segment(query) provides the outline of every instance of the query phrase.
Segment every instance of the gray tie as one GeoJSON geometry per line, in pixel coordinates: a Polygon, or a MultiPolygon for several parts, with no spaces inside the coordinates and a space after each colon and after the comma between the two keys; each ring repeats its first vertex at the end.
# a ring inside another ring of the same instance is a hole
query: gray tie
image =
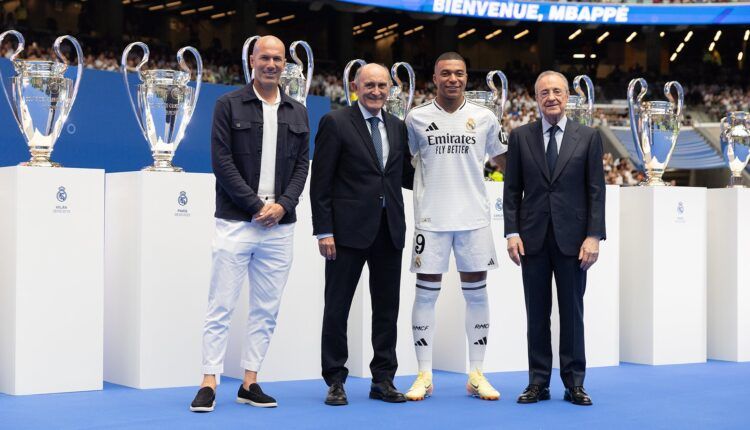
{"type": "Polygon", "coordinates": [[[378,160],[378,164],[381,170],[385,169],[384,168],[383,161],[383,145],[381,136],[378,125],[380,121],[378,117],[369,117],[368,121],[371,127],[371,135],[374,147],[378,160]]]}

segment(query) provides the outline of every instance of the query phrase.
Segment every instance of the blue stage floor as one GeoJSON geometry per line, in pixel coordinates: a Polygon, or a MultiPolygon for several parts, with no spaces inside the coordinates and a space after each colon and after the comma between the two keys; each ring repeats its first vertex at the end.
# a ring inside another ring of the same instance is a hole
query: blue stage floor
{"type": "MultiPolygon", "coordinates": [[[[208,414],[190,413],[188,408],[197,388],[138,390],[107,384],[104,391],[19,397],[0,395],[0,429],[170,429],[369,429],[408,429],[421,430],[444,429],[605,429],[750,429],[750,363],[712,362],[705,364],[662,366],[623,365],[619,367],[597,368],[588,370],[586,387],[594,402],[592,407],[574,406],[562,400],[562,385],[556,378],[552,385],[552,400],[531,405],[516,405],[515,399],[527,382],[526,372],[488,374],[489,380],[501,391],[502,399],[497,402],[483,401],[465,396],[465,375],[437,371],[434,378],[435,396],[422,402],[393,405],[367,399],[369,380],[350,378],[346,385],[350,405],[342,407],[330,407],[323,404],[326,388],[322,380],[270,383],[263,384],[264,390],[278,399],[279,408],[261,409],[234,403],[238,380],[225,379],[219,390],[216,411],[208,414]]],[[[401,390],[406,389],[412,381],[412,377],[398,377],[396,383],[401,390]]]]}

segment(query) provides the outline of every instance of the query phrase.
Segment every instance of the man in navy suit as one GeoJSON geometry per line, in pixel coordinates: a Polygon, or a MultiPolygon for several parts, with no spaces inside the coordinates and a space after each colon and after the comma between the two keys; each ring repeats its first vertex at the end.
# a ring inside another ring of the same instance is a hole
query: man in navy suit
{"type": "Polygon", "coordinates": [[[569,95],[568,81],[561,73],[546,71],[539,75],[535,84],[535,95],[542,119],[513,130],[509,138],[508,160],[504,186],[504,214],[507,249],[511,260],[521,265],[526,305],[529,370],[529,384],[518,399],[518,403],[533,403],[550,398],[549,386],[552,364],[550,325],[552,274],[555,276],[560,316],[560,372],[565,388],[564,399],[578,405],[592,405],[591,399],[583,388],[586,367],[584,340],[583,305],[587,271],[598,259],[599,241],[605,239],[605,187],[602,160],[602,145],[600,135],[596,130],[566,119],[565,108],[569,95]]]}
{"type": "Polygon", "coordinates": [[[369,397],[392,403],[406,402],[405,396],[394,387],[393,380],[397,367],[396,342],[402,258],[406,227],[401,186],[411,187],[413,175],[407,143],[407,130],[403,122],[383,109],[392,82],[387,69],[377,64],[367,64],[358,70],[354,85],[359,100],[353,106],[328,112],[321,120],[316,138],[310,190],[314,234],[318,237],[320,254],[326,258],[325,273],[325,303],[322,332],[322,374],[329,388],[325,403],[329,405],[346,405],[348,401],[344,388],[348,370],[345,365],[348,357],[347,336],[347,321],[352,301],[364,264],[368,263],[372,312],[372,341],[374,356],[370,364],[372,383],[369,397]]]}

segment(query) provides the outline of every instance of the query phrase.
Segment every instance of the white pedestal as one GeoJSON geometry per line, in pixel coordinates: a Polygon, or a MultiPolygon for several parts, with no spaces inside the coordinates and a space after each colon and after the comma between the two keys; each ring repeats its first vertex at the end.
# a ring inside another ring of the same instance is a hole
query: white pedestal
{"type": "MultiPolygon", "coordinates": [[[[397,375],[405,375],[416,374],[418,370],[412,333],[411,319],[412,307],[415,295],[416,276],[410,272],[411,249],[414,232],[413,207],[413,199],[411,190],[403,190],[404,208],[407,226],[406,235],[406,243],[402,257],[402,261],[397,340],[396,352],[398,361],[397,375]]],[[[365,265],[354,298],[348,322],[348,335],[349,357],[347,364],[351,376],[367,378],[371,377],[369,365],[373,355],[373,350],[371,341],[372,329],[372,314],[369,287],[369,268],[365,265]]]]}
{"type": "Polygon", "coordinates": [[[102,370],[104,199],[104,171],[85,169],[9,167],[0,169],[0,250],[0,392],[16,395],[95,390],[102,389],[102,370]]]}
{"type": "MultiPolygon", "coordinates": [[[[521,268],[512,263],[507,255],[502,212],[503,183],[486,182],[487,192],[492,204],[492,228],[500,269],[488,271],[488,291],[490,303],[490,332],[484,367],[486,372],[520,371],[528,369],[526,330],[526,315],[521,268]]],[[[618,318],[619,284],[618,278],[619,266],[619,186],[607,186],[606,213],[607,240],[601,243],[599,260],[589,271],[584,301],[585,341],[588,367],[619,365],[618,318]]],[[[468,372],[468,346],[464,327],[465,305],[460,289],[460,280],[452,261],[450,273],[444,275],[441,294],[437,308],[436,334],[434,354],[434,368],[457,372],[468,372]]],[[[555,294],[556,288],[553,281],[552,333],[554,362],[558,366],[559,321],[555,294]]]]}
{"type": "MultiPolygon", "coordinates": [[[[282,299],[275,332],[271,340],[269,349],[258,376],[259,381],[275,381],[313,379],[321,378],[321,334],[324,298],[324,259],[320,256],[316,240],[312,233],[312,219],[309,198],[309,177],[296,210],[297,218],[294,235],[294,256],[290,275],[282,299]]],[[[229,345],[225,361],[225,375],[241,379],[245,371],[240,366],[241,349],[245,337],[248,307],[248,286],[246,282],[239,298],[232,319],[229,345]]]]}
{"type": "Polygon", "coordinates": [[[201,377],[201,341],[209,288],[215,204],[214,178],[212,174],[144,172],[106,174],[106,241],[104,377],[106,381],[138,388],[158,388],[197,385],[201,377]]]}
{"type": "Polygon", "coordinates": [[[634,187],[621,189],[621,268],[620,321],[621,331],[620,344],[622,361],[649,364],[671,364],[705,362],[706,356],[706,189],[691,187],[634,187]]]}
{"type": "Polygon", "coordinates": [[[708,358],[735,361],[750,361],[750,266],[750,227],[747,222],[750,217],[750,189],[708,189],[708,305],[707,309],[708,329],[708,358]]]}

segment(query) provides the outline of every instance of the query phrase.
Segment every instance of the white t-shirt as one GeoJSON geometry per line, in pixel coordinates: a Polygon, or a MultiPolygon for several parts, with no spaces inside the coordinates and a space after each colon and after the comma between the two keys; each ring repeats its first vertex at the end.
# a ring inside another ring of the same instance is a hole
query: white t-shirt
{"type": "Polygon", "coordinates": [[[501,144],[499,138],[500,126],[494,113],[485,107],[466,101],[454,113],[448,113],[433,100],[411,110],[405,120],[407,126],[411,153],[416,157],[414,188],[415,223],[417,228],[429,231],[455,231],[472,230],[488,226],[490,222],[490,205],[485,190],[483,168],[486,154],[493,158],[507,151],[507,146],[501,144]]]}

